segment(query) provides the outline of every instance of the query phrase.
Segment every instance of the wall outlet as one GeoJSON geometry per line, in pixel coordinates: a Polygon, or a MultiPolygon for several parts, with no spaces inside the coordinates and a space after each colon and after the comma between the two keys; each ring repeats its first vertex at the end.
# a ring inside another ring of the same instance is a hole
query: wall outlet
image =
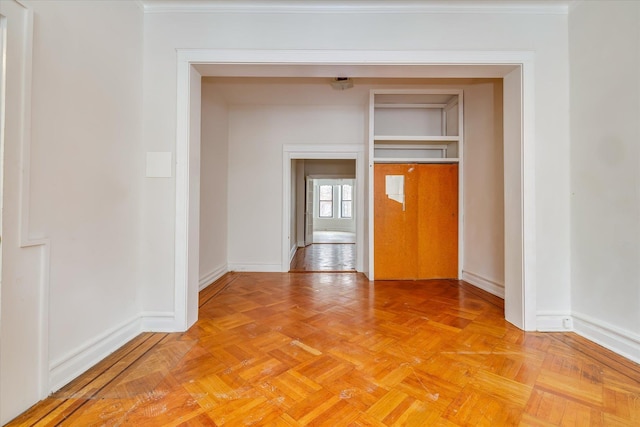
{"type": "Polygon", "coordinates": [[[572,320],[570,317],[563,317],[562,321],[562,325],[564,329],[568,330],[572,330],[573,329],[573,325],[572,320]]]}

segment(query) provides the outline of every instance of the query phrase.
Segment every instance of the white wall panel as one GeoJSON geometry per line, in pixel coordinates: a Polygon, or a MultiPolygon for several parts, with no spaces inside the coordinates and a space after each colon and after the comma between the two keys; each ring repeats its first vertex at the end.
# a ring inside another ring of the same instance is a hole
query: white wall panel
{"type": "MultiPolygon", "coordinates": [[[[640,333],[640,215],[640,78],[640,2],[582,2],[572,10],[569,25],[571,80],[571,241],[572,309],[585,327],[582,332],[595,330],[589,324],[602,326],[613,335],[620,335],[620,331],[628,331],[629,338],[640,333]]],[[[640,342],[636,342],[636,360],[640,360],[640,342]]]]}

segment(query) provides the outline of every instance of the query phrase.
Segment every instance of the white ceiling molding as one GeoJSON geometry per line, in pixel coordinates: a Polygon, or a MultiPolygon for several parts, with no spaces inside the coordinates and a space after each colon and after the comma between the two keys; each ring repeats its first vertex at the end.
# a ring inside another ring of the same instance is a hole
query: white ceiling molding
{"type": "Polygon", "coordinates": [[[506,14],[550,14],[567,15],[571,0],[453,0],[446,1],[440,0],[401,0],[397,1],[379,0],[356,1],[352,0],[339,1],[335,0],[311,0],[307,1],[297,0],[270,0],[266,1],[247,0],[140,0],[144,6],[145,13],[301,13],[381,13],[388,14],[392,13],[403,14],[429,13],[506,14]]]}

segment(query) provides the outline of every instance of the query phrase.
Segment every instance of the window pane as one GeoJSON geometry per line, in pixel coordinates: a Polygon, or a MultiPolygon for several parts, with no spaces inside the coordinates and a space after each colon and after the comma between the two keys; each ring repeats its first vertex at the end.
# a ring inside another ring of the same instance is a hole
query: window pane
{"type": "Polygon", "coordinates": [[[327,200],[331,201],[333,198],[333,186],[329,185],[321,185],[320,188],[320,200],[327,200]]]}
{"type": "Polygon", "coordinates": [[[342,185],[342,199],[345,200],[352,200],[352,186],[350,185],[342,185]]]}
{"type": "Polygon", "coordinates": [[[342,207],[341,216],[344,218],[351,218],[352,216],[352,202],[350,201],[343,201],[342,203],[342,207]]]}
{"type": "Polygon", "coordinates": [[[333,217],[333,203],[330,201],[320,201],[320,209],[319,216],[323,218],[329,218],[333,217]]]}

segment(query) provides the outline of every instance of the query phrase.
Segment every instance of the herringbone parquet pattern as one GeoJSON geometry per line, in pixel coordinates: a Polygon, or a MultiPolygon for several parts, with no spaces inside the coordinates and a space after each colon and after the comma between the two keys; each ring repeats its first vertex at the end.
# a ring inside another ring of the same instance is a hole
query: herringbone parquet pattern
{"type": "Polygon", "coordinates": [[[411,426],[471,426],[640,425],[640,367],[573,334],[525,333],[505,322],[501,300],[462,282],[447,280],[406,282],[369,282],[359,274],[247,274],[231,273],[201,293],[200,321],[184,334],[143,334],[82,376],[14,421],[11,425],[120,426],[231,426],[260,425],[283,426],[411,426]]]}

